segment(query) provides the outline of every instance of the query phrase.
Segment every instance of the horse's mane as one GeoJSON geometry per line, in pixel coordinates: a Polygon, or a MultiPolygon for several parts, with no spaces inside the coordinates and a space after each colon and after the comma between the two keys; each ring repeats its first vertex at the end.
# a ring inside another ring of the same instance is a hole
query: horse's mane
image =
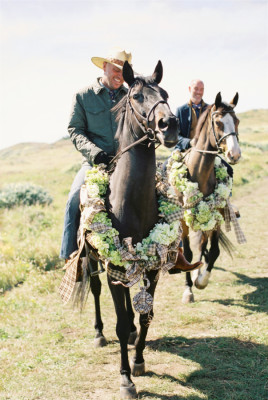
{"type": "Polygon", "coordinates": [[[198,122],[196,128],[194,139],[198,139],[203,128],[206,122],[208,115],[210,112],[213,106],[214,105],[210,105],[210,107],[209,105],[203,113],[202,112],[198,120],[198,122]]]}

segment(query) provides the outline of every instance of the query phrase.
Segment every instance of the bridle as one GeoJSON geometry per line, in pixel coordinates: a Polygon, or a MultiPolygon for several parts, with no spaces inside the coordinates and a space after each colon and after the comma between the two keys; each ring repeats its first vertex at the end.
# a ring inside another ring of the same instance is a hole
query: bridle
{"type": "Polygon", "coordinates": [[[135,81],[130,87],[127,96],[126,105],[130,108],[131,113],[134,117],[136,122],[140,129],[144,134],[140,139],[138,136],[134,128],[132,118],[130,118],[131,129],[131,133],[135,141],[131,144],[122,150],[110,161],[109,165],[114,163],[114,161],[121,157],[122,153],[123,154],[131,148],[140,144],[147,145],[149,148],[153,143],[157,143],[161,144],[157,136],[158,131],[154,130],[149,127],[151,114],[155,111],[156,107],[160,104],[166,104],[170,108],[168,103],[164,100],[159,100],[155,103],[153,105],[148,113],[146,117],[145,117],[135,108],[131,102],[130,97],[131,91],[135,84],[135,81]],[[143,123],[140,122],[139,118],[142,118],[143,123]],[[149,143],[143,143],[148,139],[149,143]]]}
{"type": "Polygon", "coordinates": [[[220,146],[221,142],[227,138],[229,136],[236,136],[238,140],[238,136],[237,132],[230,132],[224,135],[219,139],[217,139],[215,129],[213,116],[220,113],[223,114],[234,113],[234,111],[215,111],[211,113],[211,129],[213,133],[217,149],[216,151],[202,150],[194,148],[192,149],[194,150],[203,153],[218,154],[222,154],[224,151],[222,147],[220,146]]]}
{"type": "MultiPolygon", "coordinates": [[[[148,135],[148,139],[153,142],[159,142],[156,136],[157,131],[153,130],[149,127],[150,121],[150,117],[151,115],[159,104],[165,104],[170,108],[168,102],[162,99],[154,103],[147,115],[147,117],[145,117],[136,109],[135,108],[131,102],[130,97],[131,91],[134,86],[135,86],[135,81],[130,88],[127,95],[127,104],[139,127],[144,134],[144,136],[148,135]],[[143,122],[142,124],[139,118],[140,118],[143,122]]],[[[133,126],[132,119],[130,119],[131,124],[132,128],[132,134],[135,139],[138,139],[138,135],[135,132],[135,130],[133,126]]]]}

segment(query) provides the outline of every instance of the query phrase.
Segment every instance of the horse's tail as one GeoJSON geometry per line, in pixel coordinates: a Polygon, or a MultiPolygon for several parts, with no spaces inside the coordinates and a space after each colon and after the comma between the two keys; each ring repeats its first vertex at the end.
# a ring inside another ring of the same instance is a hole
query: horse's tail
{"type": "Polygon", "coordinates": [[[81,312],[82,312],[87,301],[88,296],[91,288],[90,287],[90,276],[87,267],[87,258],[85,257],[86,258],[82,258],[82,272],[80,277],[80,281],[76,283],[75,288],[73,294],[73,304],[75,307],[79,307],[81,312]]]}
{"type": "Polygon", "coordinates": [[[235,248],[235,246],[233,244],[222,230],[220,230],[219,238],[219,242],[221,246],[228,254],[232,259],[233,257],[232,253],[234,252],[235,248]]]}

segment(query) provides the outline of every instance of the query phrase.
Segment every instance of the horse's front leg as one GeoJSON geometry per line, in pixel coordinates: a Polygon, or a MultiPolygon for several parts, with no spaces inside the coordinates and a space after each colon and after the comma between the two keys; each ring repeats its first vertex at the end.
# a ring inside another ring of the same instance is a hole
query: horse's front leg
{"type": "Polygon", "coordinates": [[[117,318],[116,329],[116,333],[120,343],[121,357],[120,375],[121,373],[120,393],[121,399],[133,399],[137,398],[137,394],[135,386],[131,379],[131,373],[128,356],[128,343],[130,332],[130,326],[126,307],[125,288],[120,285],[114,285],[110,276],[107,273],[107,278],[109,287],[111,292],[114,304],[116,314],[117,318]]]}
{"type": "MultiPolygon", "coordinates": [[[[194,302],[194,296],[192,290],[193,283],[191,278],[191,274],[190,272],[186,272],[185,288],[183,294],[182,299],[182,303],[187,304],[193,302],[194,302]]],[[[192,262],[193,254],[190,247],[189,238],[187,235],[183,240],[184,255],[188,262],[192,262]]]]}
{"type": "MultiPolygon", "coordinates": [[[[139,376],[145,373],[145,362],[143,357],[143,353],[145,346],[145,342],[148,331],[149,326],[153,318],[154,313],[153,312],[153,308],[149,313],[145,314],[140,314],[140,330],[137,338],[135,344],[135,355],[132,360],[131,365],[131,369],[133,376],[139,376]]],[[[155,291],[158,280],[158,275],[157,277],[158,272],[156,269],[151,271],[147,272],[147,277],[150,282],[150,287],[146,290],[153,298],[155,291]]]]}
{"type": "Polygon", "coordinates": [[[128,318],[130,326],[130,333],[128,341],[128,344],[132,345],[134,344],[137,337],[137,330],[135,325],[134,322],[135,315],[133,310],[132,305],[130,294],[130,290],[129,288],[125,288],[126,307],[127,309],[128,318]]]}
{"type": "Polygon", "coordinates": [[[203,272],[196,275],[196,276],[193,280],[196,288],[201,289],[203,289],[207,287],[211,274],[211,270],[213,269],[214,265],[214,264],[220,253],[219,246],[218,241],[219,243],[219,232],[217,231],[213,231],[210,237],[210,248],[208,252],[206,249],[207,245],[207,241],[203,242],[202,245],[202,253],[204,256],[205,263],[203,272]]]}
{"type": "MultiPolygon", "coordinates": [[[[101,316],[100,304],[101,286],[101,282],[99,276],[100,275],[91,275],[90,278],[90,285],[91,291],[94,297],[95,311],[95,322],[94,326],[96,333],[95,340],[94,338],[94,343],[95,347],[102,347],[107,345],[107,343],[106,339],[103,334],[103,324],[101,316]]],[[[90,260],[92,267],[93,268],[97,270],[97,262],[93,260],[90,260]]]]}

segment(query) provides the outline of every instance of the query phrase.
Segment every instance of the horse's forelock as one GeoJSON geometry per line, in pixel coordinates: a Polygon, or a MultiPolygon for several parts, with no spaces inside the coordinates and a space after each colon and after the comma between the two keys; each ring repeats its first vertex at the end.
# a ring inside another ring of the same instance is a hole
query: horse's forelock
{"type": "Polygon", "coordinates": [[[233,107],[228,103],[226,102],[222,102],[221,106],[219,107],[224,109],[222,110],[226,112],[231,112],[233,111],[233,107]]]}

